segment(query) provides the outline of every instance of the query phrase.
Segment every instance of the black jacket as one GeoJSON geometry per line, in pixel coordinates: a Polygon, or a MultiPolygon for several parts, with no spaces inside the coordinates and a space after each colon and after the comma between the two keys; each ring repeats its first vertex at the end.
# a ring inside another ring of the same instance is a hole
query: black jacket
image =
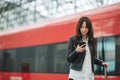
{"type": "MultiPolygon", "coordinates": [[[[75,37],[76,36],[72,36],[69,40],[68,45],[68,49],[67,58],[68,62],[72,63],[71,64],[70,67],[71,65],[71,69],[76,70],[82,70],[82,66],[85,58],[85,54],[87,53],[83,52],[78,54],[77,52],[76,54],[75,47],[72,45],[74,45],[75,37]]],[[[93,49],[92,45],[88,40],[88,44],[90,49],[91,57],[92,70],[94,73],[94,64],[101,65],[102,65],[102,61],[94,57],[97,55],[95,55],[96,53],[96,49],[93,49]]]]}

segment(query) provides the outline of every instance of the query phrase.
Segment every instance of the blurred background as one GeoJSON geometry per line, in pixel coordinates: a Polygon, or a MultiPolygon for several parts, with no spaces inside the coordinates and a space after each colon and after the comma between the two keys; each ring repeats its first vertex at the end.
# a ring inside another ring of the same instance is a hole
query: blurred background
{"type": "Polygon", "coordinates": [[[35,23],[44,22],[42,21],[48,20],[52,18],[56,18],[68,15],[74,14],[76,13],[85,11],[101,7],[120,2],[120,0],[0,0],[0,31],[2,31],[16,28],[35,23]]]}
{"type": "MultiPolygon", "coordinates": [[[[67,80],[69,71],[69,64],[66,59],[66,55],[68,47],[68,41],[69,37],[75,34],[75,30],[78,19],[82,16],[89,16],[93,24],[94,36],[96,37],[97,41],[97,58],[98,58],[104,61],[108,62],[109,66],[107,69],[108,80],[120,80],[120,24],[120,0],[0,0],[0,80],[67,80]]],[[[95,66],[95,80],[103,80],[104,78],[104,68],[100,66],[96,65],[95,66]]]]}

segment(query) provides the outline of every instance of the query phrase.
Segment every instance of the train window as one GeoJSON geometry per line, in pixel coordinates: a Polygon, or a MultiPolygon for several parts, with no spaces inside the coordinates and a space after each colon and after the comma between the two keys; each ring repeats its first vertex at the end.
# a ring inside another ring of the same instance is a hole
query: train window
{"type": "Polygon", "coordinates": [[[43,46],[37,46],[36,49],[35,55],[36,53],[35,60],[35,72],[47,72],[47,61],[48,63],[47,52],[48,50],[46,45],[41,45],[43,46]]]}
{"type": "MultiPolygon", "coordinates": [[[[97,41],[97,51],[98,55],[97,56],[98,58],[104,60],[102,61],[106,61],[109,65],[109,67],[107,69],[108,75],[114,75],[115,73],[115,62],[116,56],[115,52],[116,54],[115,48],[116,50],[115,44],[116,46],[115,37],[111,36],[113,37],[106,37],[98,38],[97,41]]],[[[103,68],[102,68],[99,66],[97,66],[96,69],[97,74],[103,74],[103,68]]]]}
{"type": "Polygon", "coordinates": [[[67,51],[66,47],[67,49],[66,45],[67,47],[66,43],[56,43],[58,44],[53,44],[45,45],[37,46],[36,49],[35,56],[36,54],[35,59],[35,64],[36,62],[35,67],[35,72],[40,72],[55,73],[64,73],[68,72],[68,68],[66,58],[66,49],[67,51]]]}
{"type": "MultiPolygon", "coordinates": [[[[2,65],[2,57],[3,53],[0,49],[0,65],[2,65]]],[[[2,66],[0,66],[0,71],[2,71],[2,66]]]]}
{"type": "Polygon", "coordinates": [[[29,65],[29,67],[30,71],[29,69],[30,72],[35,71],[35,67],[34,69],[35,65],[34,67],[35,63],[35,51],[36,47],[23,47],[25,48],[20,48],[16,49],[16,63],[15,63],[17,68],[16,71],[21,72],[22,71],[22,67],[21,67],[24,63],[29,65]]]}
{"type": "Polygon", "coordinates": [[[1,71],[6,71],[4,72],[13,71],[13,60],[11,56],[11,53],[6,50],[3,50],[2,52],[1,59],[2,63],[1,61],[1,71]]]}
{"type": "Polygon", "coordinates": [[[115,37],[105,37],[104,42],[104,46],[105,50],[104,48],[105,56],[105,61],[108,62],[109,66],[110,65],[107,69],[108,70],[108,74],[112,74],[111,75],[116,73],[114,73],[115,71],[115,56],[116,56],[115,52],[116,54],[115,47],[116,49],[115,45],[116,41],[115,43],[115,37]]]}
{"type": "Polygon", "coordinates": [[[116,36],[116,75],[119,75],[120,77],[120,36],[116,36]]]}
{"type": "Polygon", "coordinates": [[[66,43],[63,43],[59,44],[54,45],[56,46],[55,49],[55,55],[54,53],[55,57],[54,55],[55,59],[54,57],[54,63],[55,65],[54,66],[55,72],[64,73],[68,72],[68,68],[67,63],[66,56],[67,44],[66,43]]]}

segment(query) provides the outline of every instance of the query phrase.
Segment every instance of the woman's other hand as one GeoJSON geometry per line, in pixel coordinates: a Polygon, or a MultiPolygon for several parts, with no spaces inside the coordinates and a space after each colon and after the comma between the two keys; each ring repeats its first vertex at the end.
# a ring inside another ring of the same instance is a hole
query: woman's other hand
{"type": "Polygon", "coordinates": [[[102,64],[103,66],[108,67],[108,63],[104,62],[102,62],[102,64]]]}

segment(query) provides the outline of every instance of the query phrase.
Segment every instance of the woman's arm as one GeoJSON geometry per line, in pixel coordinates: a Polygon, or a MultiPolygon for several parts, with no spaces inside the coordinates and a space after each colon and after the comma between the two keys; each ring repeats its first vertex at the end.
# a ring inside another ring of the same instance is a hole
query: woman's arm
{"type": "Polygon", "coordinates": [[[103,62],[103,61],[96,58],[95,59],[95,64],[103,66],[108,67],[108,63],[107,62],[103,62]]]}
{"type": "Polygon", "coordinates": [[[71,37],[68,42],[68,46],[67,57],[68,62],[73,62],[77,59],[78,55],[76,52],[75,48],[73,47],[74,43],[74,37],[71,37]]]}

